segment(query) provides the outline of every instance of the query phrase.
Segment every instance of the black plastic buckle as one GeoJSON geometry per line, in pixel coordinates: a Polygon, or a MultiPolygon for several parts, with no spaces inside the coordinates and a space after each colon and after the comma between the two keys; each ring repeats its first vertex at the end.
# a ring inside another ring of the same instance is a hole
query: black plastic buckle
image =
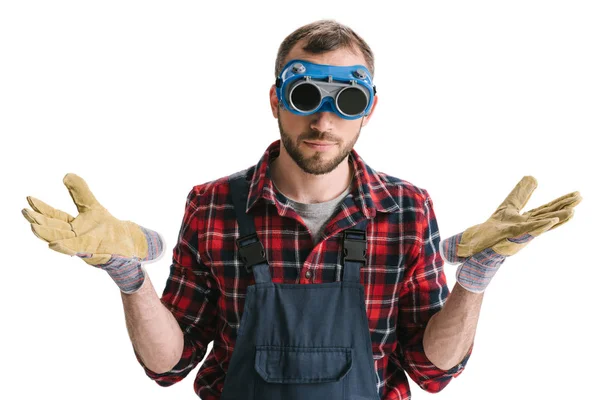
{"type": "Polygon", "coordinates": [[[244,237],[239,238],[236,240],[237,244],[241,257],[245,264],[246,269],[249,273],[252,266],[262,263],[266,263],[266,254],[263,246],[255,232],[244,237]],[[241,242],[244,242],[250,239],[255,239],[252,243],[242,245],[241,242]]]}
{"type": "Polygon", "coordinates": [[[362,262],[366,263],[366,250],[367,246],[366,239],[366,232],[361,230],[351,229],[347,229],[343,231],[344,234],[343,238],[344,242],[344,261],[353,261],[362,262]],[[360,235],[360,238],[348,237],[351,235],[360,235]]]}

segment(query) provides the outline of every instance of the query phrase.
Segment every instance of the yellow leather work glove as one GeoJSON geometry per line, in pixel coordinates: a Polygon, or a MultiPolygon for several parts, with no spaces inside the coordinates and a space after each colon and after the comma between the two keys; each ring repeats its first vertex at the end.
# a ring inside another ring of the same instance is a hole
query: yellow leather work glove
{"type": "Polygon", "coordinates": [[[75,174],[69,173],[62,179],[77,208],[79,215],[74,217],[63,211],[54,208],[34,197],[27,195],[27,200],[33,210],[26,208],[22,210],[22,214],[31,224],[31,228],[35,235],[48,243],[51,249],[71,256],[75,255],[81,258],[87,263],[107,271],[123,293],[132,293],[138,290],[146,277],[140,262],[158,259],[163,253],[164,241],[160,234],[129,221],[122,221],[111,215],[97,200],[84,180],[75,174]]]}
{"type": "Polygon", "coordinates": [[[461,263],[457,271],[457,282],[466,289],[473,292],[483,292],[500,266],[508,256],[512,256],[527,245],[532,239],[567,222],[574,214],[574,207],[583,200],[578,190],[560,197],[544,205],[521,214],[520,213],[537,186],[537,180],[531,176],[524,176],[492,215],[484,223],[473,226],[462,232],[440,242],[440,252],[444,260],[451,264],[461,263]]]}

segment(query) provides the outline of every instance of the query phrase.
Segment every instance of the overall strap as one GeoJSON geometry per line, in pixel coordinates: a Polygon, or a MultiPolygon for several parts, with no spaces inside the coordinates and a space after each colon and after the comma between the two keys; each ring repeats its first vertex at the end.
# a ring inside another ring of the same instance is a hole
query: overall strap
{"type": "Polygon", "coordinates": [[[272,278],[270,272],[265,250],[256,233],[253,216],[246,214],[246,207],[249,189],[249,184],[246,179],[246,175],[242,173],[243,174],[231,176],[229,180],[231,194],[238,223],[239,233],[236,243],[241,257],[244,262],[247,271],[252,270],[256,283],[268,282],[272,282],[272,278]]]}
{"type": "Polygon", "coordinates": [[[366,233],[366,229],[369,219],[364,219],[352,228],[347,229],[343,231],[343,262],[344,266],[342,271],[343,277],[342,281],[349,282],[360,282],[360,268],[364,265],[366,265],[366,250],[367,246],[366,233]]]}

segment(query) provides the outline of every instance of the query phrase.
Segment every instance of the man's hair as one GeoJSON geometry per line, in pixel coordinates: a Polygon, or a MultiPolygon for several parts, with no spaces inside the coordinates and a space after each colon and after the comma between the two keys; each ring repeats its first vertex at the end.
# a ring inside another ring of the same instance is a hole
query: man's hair
{"type": "Polygon", "coordinates": [[[354,52],[358,49],[362,54],[366,62],[366,66],[373,78],[374,74],[374,56],[372,51],[368,44],[355,32],[349,27],[330,19],[316,21],[305,25],[299,28],[290,34],[284,39],[279,48],[276,60],[275,69],[275,77],[279,75],[284,66],[284,61],[293,47],[300,41],[305,39],[306,43],[302,49],[307,52],[315,54],[319,54],[338,49],[348,49],[354,52]]]}

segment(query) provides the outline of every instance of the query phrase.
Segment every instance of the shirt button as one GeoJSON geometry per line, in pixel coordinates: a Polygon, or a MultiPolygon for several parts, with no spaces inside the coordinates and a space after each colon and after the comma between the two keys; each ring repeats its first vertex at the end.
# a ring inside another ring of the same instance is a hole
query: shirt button
{"type": "Polygon", "coordinates": [[[308,278],[310,278],[312,275],[311,271],[309,270],[305,273],[305,277],[308,278]]]}

